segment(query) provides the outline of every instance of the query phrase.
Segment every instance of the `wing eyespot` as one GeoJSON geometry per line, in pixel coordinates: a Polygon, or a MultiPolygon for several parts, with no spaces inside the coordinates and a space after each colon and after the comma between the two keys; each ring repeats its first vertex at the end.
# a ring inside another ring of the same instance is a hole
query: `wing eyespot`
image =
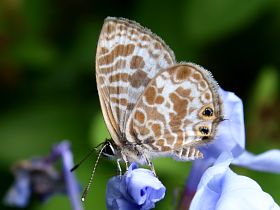
{"type": "Polygon", "coordinates": [[[207,117],[212,117],[214,113],[213,109],[210,107],[206,107],[202,113],[202,115],[206,116],[207,117]]]}
{"type": "Polygon", "coordinates": [[[209,133],[209,128],[205,126],[201,126],[200,128],[199,126],[199,130],[202,135],[208,135],[209,133]]]}

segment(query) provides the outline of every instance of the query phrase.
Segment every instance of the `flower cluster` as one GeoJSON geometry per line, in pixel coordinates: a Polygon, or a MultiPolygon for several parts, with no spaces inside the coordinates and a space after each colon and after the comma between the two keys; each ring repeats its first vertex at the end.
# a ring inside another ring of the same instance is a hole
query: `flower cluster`
{"type": "Polygon", "coordinates": [[[35,197],[42,201],[46,201],[48,198],[56,193],[62,193],[67,194],[71,202],[73,210],[83,210],[79,198],[80,188],[76,180],[73,173],[70,172],[70,170],[73,166],[73,160],[72,153],[70,149],[70,145],[68,141],[64,141],[54,146],[49,156],[45,157],[39,157],[28,160],[21,161],[15,164],[12,169],[13,173],[15,177],[15,183],[11,187],[4,198],[4,202],[6,205],[20,207],[22,208],[28,205],[31,197],[35,197]],[[62,171],[57,171],[54,165],[60,159],[62,164],[62,171]]]}

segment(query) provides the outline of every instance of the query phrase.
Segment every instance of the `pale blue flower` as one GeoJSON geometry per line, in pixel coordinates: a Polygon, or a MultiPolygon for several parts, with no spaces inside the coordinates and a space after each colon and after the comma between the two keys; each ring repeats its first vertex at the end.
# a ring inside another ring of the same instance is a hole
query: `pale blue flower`
{"type": "Polygon", "coordinates": [[[106,193],[106,202],[108,210],[145,210],[150,209],[155,207],[155,203],[164,198],[166,188],[162,184],[155,176],[152,171],[146,169],[138,168],[136,164],[132,163],[129,168],[125,175],[121,176],[116,176],[112,178],[108,181],[106,193]]]}

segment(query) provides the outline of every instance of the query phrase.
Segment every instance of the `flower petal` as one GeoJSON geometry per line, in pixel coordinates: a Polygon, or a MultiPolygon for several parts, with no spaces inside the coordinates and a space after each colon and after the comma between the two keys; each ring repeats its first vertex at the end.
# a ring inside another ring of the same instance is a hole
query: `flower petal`
{"type": "Polygon", "coordinates": [[[13,184],[7,193],[4,198],[4,203],[9,206],[19,207],[23,208],[27,206],[29,202],[29,199],[31,194],[30,183],[30,179],[29,175],[25,172],[20,172],[22,173],[17,174],[15,183],[13,184]]]}
{"type": "Polygon", "coordinates": [[[229,167],[230,162],[232,161],[232,157],[228,154],[222,153],[214,165],[208,169],[206,171],[202,177],[198,187],[197,193],[195,195],[191,204],[190,210],[194,210],[207,209],[211,210],[234,209],[244,210],[250,209],[252,210],[279,209],[279,207],[274,201],[270,195],[262,191],[261,187],[253,180],[247,177],[238,175],[233,172],[229,167]]]}
{"type": "Polygon", "coordinates": [[[65,182],[66,189],[71,203],[72,203],[72,208],[75,210],[79,210],[83,209],[80,200],[80,190],[78,182],[77,182],[74,174],[70,171],[73,166],[74,166],[72,153],[70,147],[70,143],[66,140],[54,146],[52,152],[51,156],[61,156],[63,169],[63,174],[65,182]]]}
{"type": "Polygon", "coordinates": [[[165,188],[162,184],[154,175],[151,171],[146,169],[136,168],[136,164],[131,164],[128,170],[124,176],[117,176],[110,179],[107,185],[106,196],[106,203],[108,209],[142,209],[142,210],[154,208],[156,202],[160,200],[164,197],[165,193],[165,188]]]}
{"type": "Polygon", "coordinates": [[[153,172],[150,171],[146,169],[137,169],[132,171],[132,172],[128,174],[126,180],[128,188],[128,191],[138,205],[140,205],[144,204],[147,200],[149,201],[156,202],[162,199],[164,195],[165,191],[165,188],[159,180],[154,176],[153,172]]]}
{"type": "Polygon", "coordinates": [[[125,209],[139,209],[139,207],[138,205],[134,203],[133,199],[128,195],[127,195],[125,187],[125,177],[123,176],[115,176],[108,181],[106,191],[106,202],[107,208],[108,210],[125,209]]]}
{"type": "Polygon", "coordinates": [[[270,150],[258,155],[255,155],[247,151],[245,151],[238,157],[234,159],[232,163],[236,165],[246,167],[254,170],[270,172],[275,173],[280,173],[280,150],[270,150]]]}

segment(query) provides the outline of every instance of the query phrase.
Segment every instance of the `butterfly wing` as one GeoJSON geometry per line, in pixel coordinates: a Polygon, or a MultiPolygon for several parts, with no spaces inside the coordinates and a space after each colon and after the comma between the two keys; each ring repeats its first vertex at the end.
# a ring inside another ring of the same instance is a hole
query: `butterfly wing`
{"type": "Polygon", "coordinates": [[[179,64],[160,71],[149,83],[136,105],[128,122],[129,124],[126,131],[126,135],[131,137],[127,139],[133,139],[147,149],[151,156],[156,155],[171,155],[177,159],[186,160],[201,157],[202,155],[195,147],[210,141],[213,137],[215,133],[215,128],[222,118],[221,102],[217,91],[219,87],[209,72],[205,70],[201,67],[190,63],[185,64],[179,64]]]}
{"type": "Polygon", "coordinates": [[[139,97],[143,92],[146,86],[157,73],[160,69],[165,68],[175,63],[175,59],[174,54],[162,40],[147,29],[139,25],[138,23],[121,18],[107,18],[105,21],[99,37],[96,56],[96,74],[97,86],[102,110],[106,125],[112,137],[116,144],[121,145],[122,143],[120,139],[124,134],[127,120],[139,97]]]}

